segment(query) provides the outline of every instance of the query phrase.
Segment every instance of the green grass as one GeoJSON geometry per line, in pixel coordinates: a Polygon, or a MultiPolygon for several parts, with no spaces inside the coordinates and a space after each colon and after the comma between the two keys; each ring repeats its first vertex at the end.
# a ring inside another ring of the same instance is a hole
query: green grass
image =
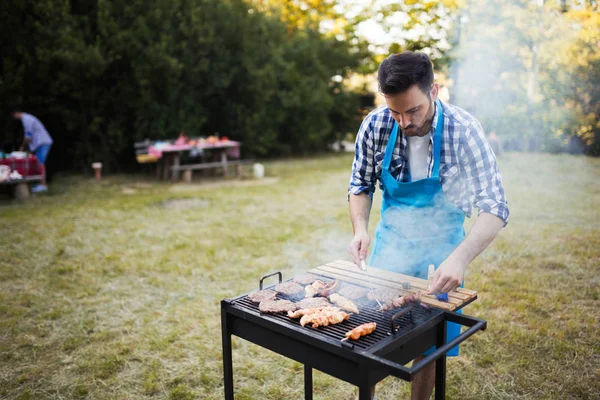
{"type": "MultiPolygon", "coordinates": [[[[273,179],[266,184],[168,185],[133,177],[111,177],[98,184],[86,178],[65,178],[53,183],[50,193],[21,204],[0,202],[0,399],[218,399],[223,398],[219,300],[255,289],[262,274],[281,269],[285,277],[331,260],[347,257],[345,249],[351,237],[346,197],[351,155],[268,163],[265,170],[273,179]],[[189,199],[179,207],[173,205],[176,199],[189,199]]],[[[562,155],[509,154],[499,160],[511,209],[510,223],[486,252],[469,266],[466,285],[481,294],[464,312],[488,320],[488,330],[465,342],[461,356],[448,362],[448,398],[469,399],[593,399],[600,393],[600,160],[562,155]]],[[[234,337],[234,374],[237,399],[298,399],[303,397],[302,365],[234,337]]],[[[351,399],[355,389],[350,385],[316,371],[315,399],[351,399]]],[[[406,398],[409,388],[401,381],[390,377],[377,386],[378,399],[406,398]]],[[[377,219],[378,205],[373,209],[372,229],[377,219]]]]}

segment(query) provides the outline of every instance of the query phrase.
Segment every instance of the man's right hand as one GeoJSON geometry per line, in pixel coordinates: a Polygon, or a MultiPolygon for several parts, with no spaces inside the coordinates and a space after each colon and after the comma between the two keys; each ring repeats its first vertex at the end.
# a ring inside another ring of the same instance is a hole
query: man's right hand
{"type": "Polygon", "coordinates": [[[348,247],[348,252],[352,257],[356,265],[360,268],[361,264],[361,260],[366,260],[367,256],[368,247],[370,246],[371,240],[367,232],[362,232],[360,233],[356,233],[348,247]]]}

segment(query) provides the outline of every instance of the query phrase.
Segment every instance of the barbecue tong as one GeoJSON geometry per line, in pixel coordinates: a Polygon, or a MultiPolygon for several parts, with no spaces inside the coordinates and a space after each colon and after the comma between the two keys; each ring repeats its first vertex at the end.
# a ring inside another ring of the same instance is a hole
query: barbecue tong
{"type": "Polygon", "coordinates": [[[365,260],[363,260],[365,259],[361,260],[361,267],[362,271],[366,274],[368,283],[372,294],[380,308],[383,308],[383,306],[379,301],[376,296],[376,294],[372,285],[365,260]]]}

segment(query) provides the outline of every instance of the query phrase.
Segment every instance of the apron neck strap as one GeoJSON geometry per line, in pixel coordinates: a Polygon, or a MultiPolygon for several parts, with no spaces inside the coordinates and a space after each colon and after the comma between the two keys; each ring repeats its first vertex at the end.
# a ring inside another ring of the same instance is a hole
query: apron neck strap
{"type": "Polygon", "coordinates": [[[433,142],[433,155],[434,163],[431,178],[439,178],[439,171],[441,155],[442,140],[443,134],[444,123],[443,118],[443,112],[441,103],[439,99],[437,99],[436,102],[437,122],[434,135],[433,142]]]}
{"type": "Polygon", "coordinates": [[[393,126],[392,131],[389,138],[386,146],[386,150],[382,166],[382,170],[388,170],[390,165],[396,141],[397,141],[398,129],[398,125],[394,119],[393,122],[393,126]]]}

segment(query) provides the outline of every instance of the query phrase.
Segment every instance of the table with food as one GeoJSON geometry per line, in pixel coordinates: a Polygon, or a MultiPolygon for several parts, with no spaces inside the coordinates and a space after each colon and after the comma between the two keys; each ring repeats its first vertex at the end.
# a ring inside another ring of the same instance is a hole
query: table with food
{"type": "Polygon", "coordinates": [[[137,161],[141,163],[157,162],[156,174],[159,179],[178,181],[181,172],[214,168],[223,168],[226,175],[229,164],[234,160],[239,160],[241,143],[231,140],[227,137],[213,135],[206,137],[190,138],[181,133],[178,138],[172,141],[164,140],[149,142],[144,152],[136,155],[137,161]],[[190,160],[197,160],[198,162],[183,164],[184,154],[190,160]]]}
{"type": "Polygon", "coordinates": [[[39,182],[44,174],[44,167],[34,155],[29,153],[18,151],[8,153],[0,152],[0,186],[7,188],[15,198],[20,199],[29,195],[28,183],[39,182]]]}

